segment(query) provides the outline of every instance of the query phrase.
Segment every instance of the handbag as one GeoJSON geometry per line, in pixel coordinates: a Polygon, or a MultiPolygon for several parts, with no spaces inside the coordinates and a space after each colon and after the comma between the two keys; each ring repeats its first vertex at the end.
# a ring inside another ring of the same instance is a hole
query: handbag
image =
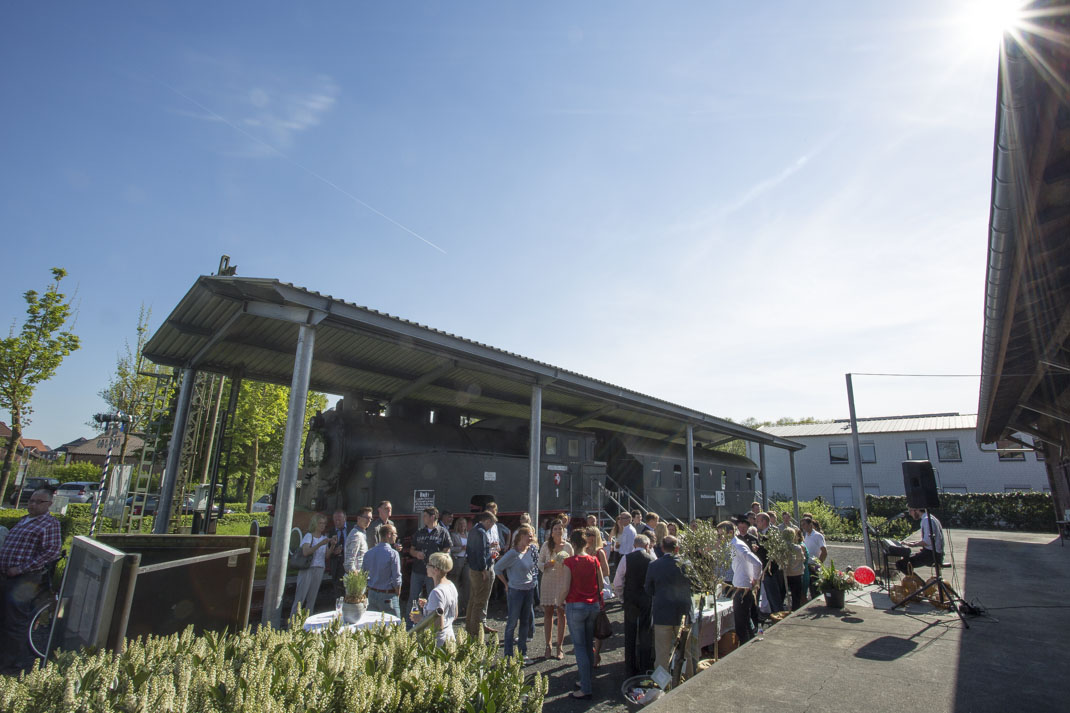
{"type": "Polygon", "coordinates": [[[295,553],[291,554],[289,561],[290,566],[296,569],[301,570],[309,568],[313,555],[304,555],[302,546],[300,543],[295,553]]]}
{"type": "Polygon", "coordinates": [[[611,637],[613,633],[612,625],[604,609],[603,609],[596,615],[594,626],[594,637],[601,640],[611,637]]]}

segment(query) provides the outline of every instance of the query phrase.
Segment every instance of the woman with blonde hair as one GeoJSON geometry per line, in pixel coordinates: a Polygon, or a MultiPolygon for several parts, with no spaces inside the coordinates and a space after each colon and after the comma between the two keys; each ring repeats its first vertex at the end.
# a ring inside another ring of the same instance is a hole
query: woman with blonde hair
{"type": "Polygon", "coordinates": [[[427,598],[418,598],[418,604],[423,613],[423,619],[435,616],[441,611],[441,620],[436,631],[436,645],[442,647],[449,641],[455,641],[453,624],[458,612],[458,595],[456,587],[447,577],[453,566],[452,558],[444,552],[437,552],[430,555],[427,562],[427,571],[435,586],[427,598]]]}
{"type": "Polygon", "coordinates": [[[803,593],[808,583],[804,582],[804,575],[808,575],[806,564],[807,558],[806,553],[802,546],[802,539],[799,530],[791,526],[786,526],[782,531],[782,535],[787,542],[791,544],[792,550],[792,557],[785,569],[788,588],[791,595],[791,610],[796,612],[805,602],[803,593]]]}
{"type": "Polygon", "coordinates": [[[554,619],[555,613],[557,617],[556,659],[563,659],[562,647],[566,622],[564,606],[570,583],[570,572],[564,565],[564,561],[574,554],[573,548],[565,539],[565,527],[559,519],[554,518],[549,521],[549,533],[539,552],[538,565],[542,575],[540,590],[540,603],[544,610],[544,629],[546,646],[543,658],[550,658],[554,619]]]}
{"type": "MultiPolygon", "coordinates": [[[[603,587],[607,586],[610,570],[608,560],[605,553],[605,546],[602,540],[601,533],[597,527],[587,527],[584,531],[586,545],[585,549],[587,554],[597,559],[599,576],[603,587]]],[[[601,639],[594,638],[593,647],[593,658],[592,667],[600,666],[600,657],[601,639]]],[[[604,610],[604,601],[600,601],[600,605],[604,610]]]]}
{"type": "Polygon", "coordinates": [[[532,526],[524,524],[518,526],[513,535],[511,548],[497,560],[493,568],[495,575],[506,585],[508,614],[504,638],[504,652],[506,657],[513,656],[514,642],[523,657],[527,659],[527,644],[529,633],[533,631],[533,605],[536,582],[538,553],[534,543],[534,532],[532,526]],[[519,634],[515,636],[518,622],[520,626],[519,634]]]}
{"type": "Polygon", "coordinates": [[[312,559],[308,567],[299,571],[295,594],[290,616],[295,616],[302,605],[309,613],[313,613],[324,573],[326,552],[336,544],[336,538],[329,538],[325,535],[326,517],[316,512],[309,519],[308,530],[302,538],[299,546],[303,555],[312,559]]]}
{"type": "Polygon", "coordinates": [[[660,558],[664,553],[662,549],[662,542],[665,537],[669,535],[669,531],[668,524],[664,522],[658,522],[654,530],[655,541],[654,550],[656,557],[660,558]]]}

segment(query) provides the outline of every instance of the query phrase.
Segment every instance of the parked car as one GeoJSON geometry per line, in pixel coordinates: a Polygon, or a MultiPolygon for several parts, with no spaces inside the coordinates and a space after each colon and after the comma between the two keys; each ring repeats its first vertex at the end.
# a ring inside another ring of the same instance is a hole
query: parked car
{"type": "Polygon", "coordinates": [[[271,513],[273,510],[273,504],[271,494],[265,494],[252,504],[251,512],[266,512],[271,513]]]}
{"type": "MultiPolygon", "coordinates": [[[[144,505],[144,515],[149,516],[154,516],[158,506],[160,496],[157,494],[149,494],[146,499],[144,505]]],[[[187,495],[183,497],[182,510],[182,514],[186,515],[194,513],[194,500],[192,496],[187,495]]],[[[127,507],[132,508],[131,514],[135,516],[142,515],[140,506],[134,509],[133,496],[127,499],[126,503],[127,507]]],[[[219,505],[215,504],[213,508],[214,513],[218,518],[219,514],[219,505]]],[[[224,510],[225,513],[234,512],[229,508],[224,510]]]]}
{"type": "Polygon", "coordinates": [[[58,480],[54,478],[36,477],[27,477],[22,489],[21,497],[19,497],[19,489],[15,488],[8,499],[9,503],[16,506],[26,504],[35,490],[42,488],[47,488],[54,491],[59,484],[58,480]],[[15,502],[18,497],[19,503],[15,502]]]}
{"type": "Polygon", "coordinates": [[[56,495],[62,495],[67,497],[69,503],[85,503],[92,502],[100,488],[100,482],[80,481],[75,481],[59,484],[55,492],[56,495]]]}

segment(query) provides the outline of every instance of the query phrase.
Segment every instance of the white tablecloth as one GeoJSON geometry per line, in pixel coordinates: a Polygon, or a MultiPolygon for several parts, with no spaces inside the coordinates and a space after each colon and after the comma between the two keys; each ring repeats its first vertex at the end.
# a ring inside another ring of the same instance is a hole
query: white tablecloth
{"type": "MultiPolygon", "coordinates": [[[[344,625],[343,629],[351,632],[360,629],[373,627],[380,624],[393,625],[400,625],[402,620],[388,613],[373,611],[366,611],[359,621],[355,624],[344,625]]],[[[321,631],[325,629],[341,615],[334,611],[325,611],[311,616],[305,621],[303,627],[305,631],[321,631]]]]}
{"type": "Polygon", "coordinates": [[[712,603],[708,601],[701,614],[702,626],[699,638],[702,647],[710,646],[716,641],[717,632],[715,618],[719,616],[720,620],[720,635],[728,631],[734,631],[733,602],[731,598],[721,598],[712,603]]]}

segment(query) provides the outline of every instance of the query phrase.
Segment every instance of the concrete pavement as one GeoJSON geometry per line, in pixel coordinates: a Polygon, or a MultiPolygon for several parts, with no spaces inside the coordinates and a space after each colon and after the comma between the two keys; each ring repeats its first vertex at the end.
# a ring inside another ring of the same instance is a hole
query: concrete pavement
{"type": "MultiPolygon", "coordinates": [[[[958,530],[948,532],[956,567],[943,575],[967,601],[985,607],[987,615],[966,618],[971,628],[966,629],[954,614],[919,603],[892,612],[889,597],[873,587],[849,594],[845,610],[828,610],[820,597],[766,632],[763,640],[754,640],[646,708],[650,713],[732,711],[846,711],[952,713],[1002,713],[1011,707],[1036,711],[1070,711],[1070,665],[1066,654],[1070,632],[1070,550],[1051,535],[958,530]]],[[[928,577],[928,567],[918,571],[928,577]]]]}

